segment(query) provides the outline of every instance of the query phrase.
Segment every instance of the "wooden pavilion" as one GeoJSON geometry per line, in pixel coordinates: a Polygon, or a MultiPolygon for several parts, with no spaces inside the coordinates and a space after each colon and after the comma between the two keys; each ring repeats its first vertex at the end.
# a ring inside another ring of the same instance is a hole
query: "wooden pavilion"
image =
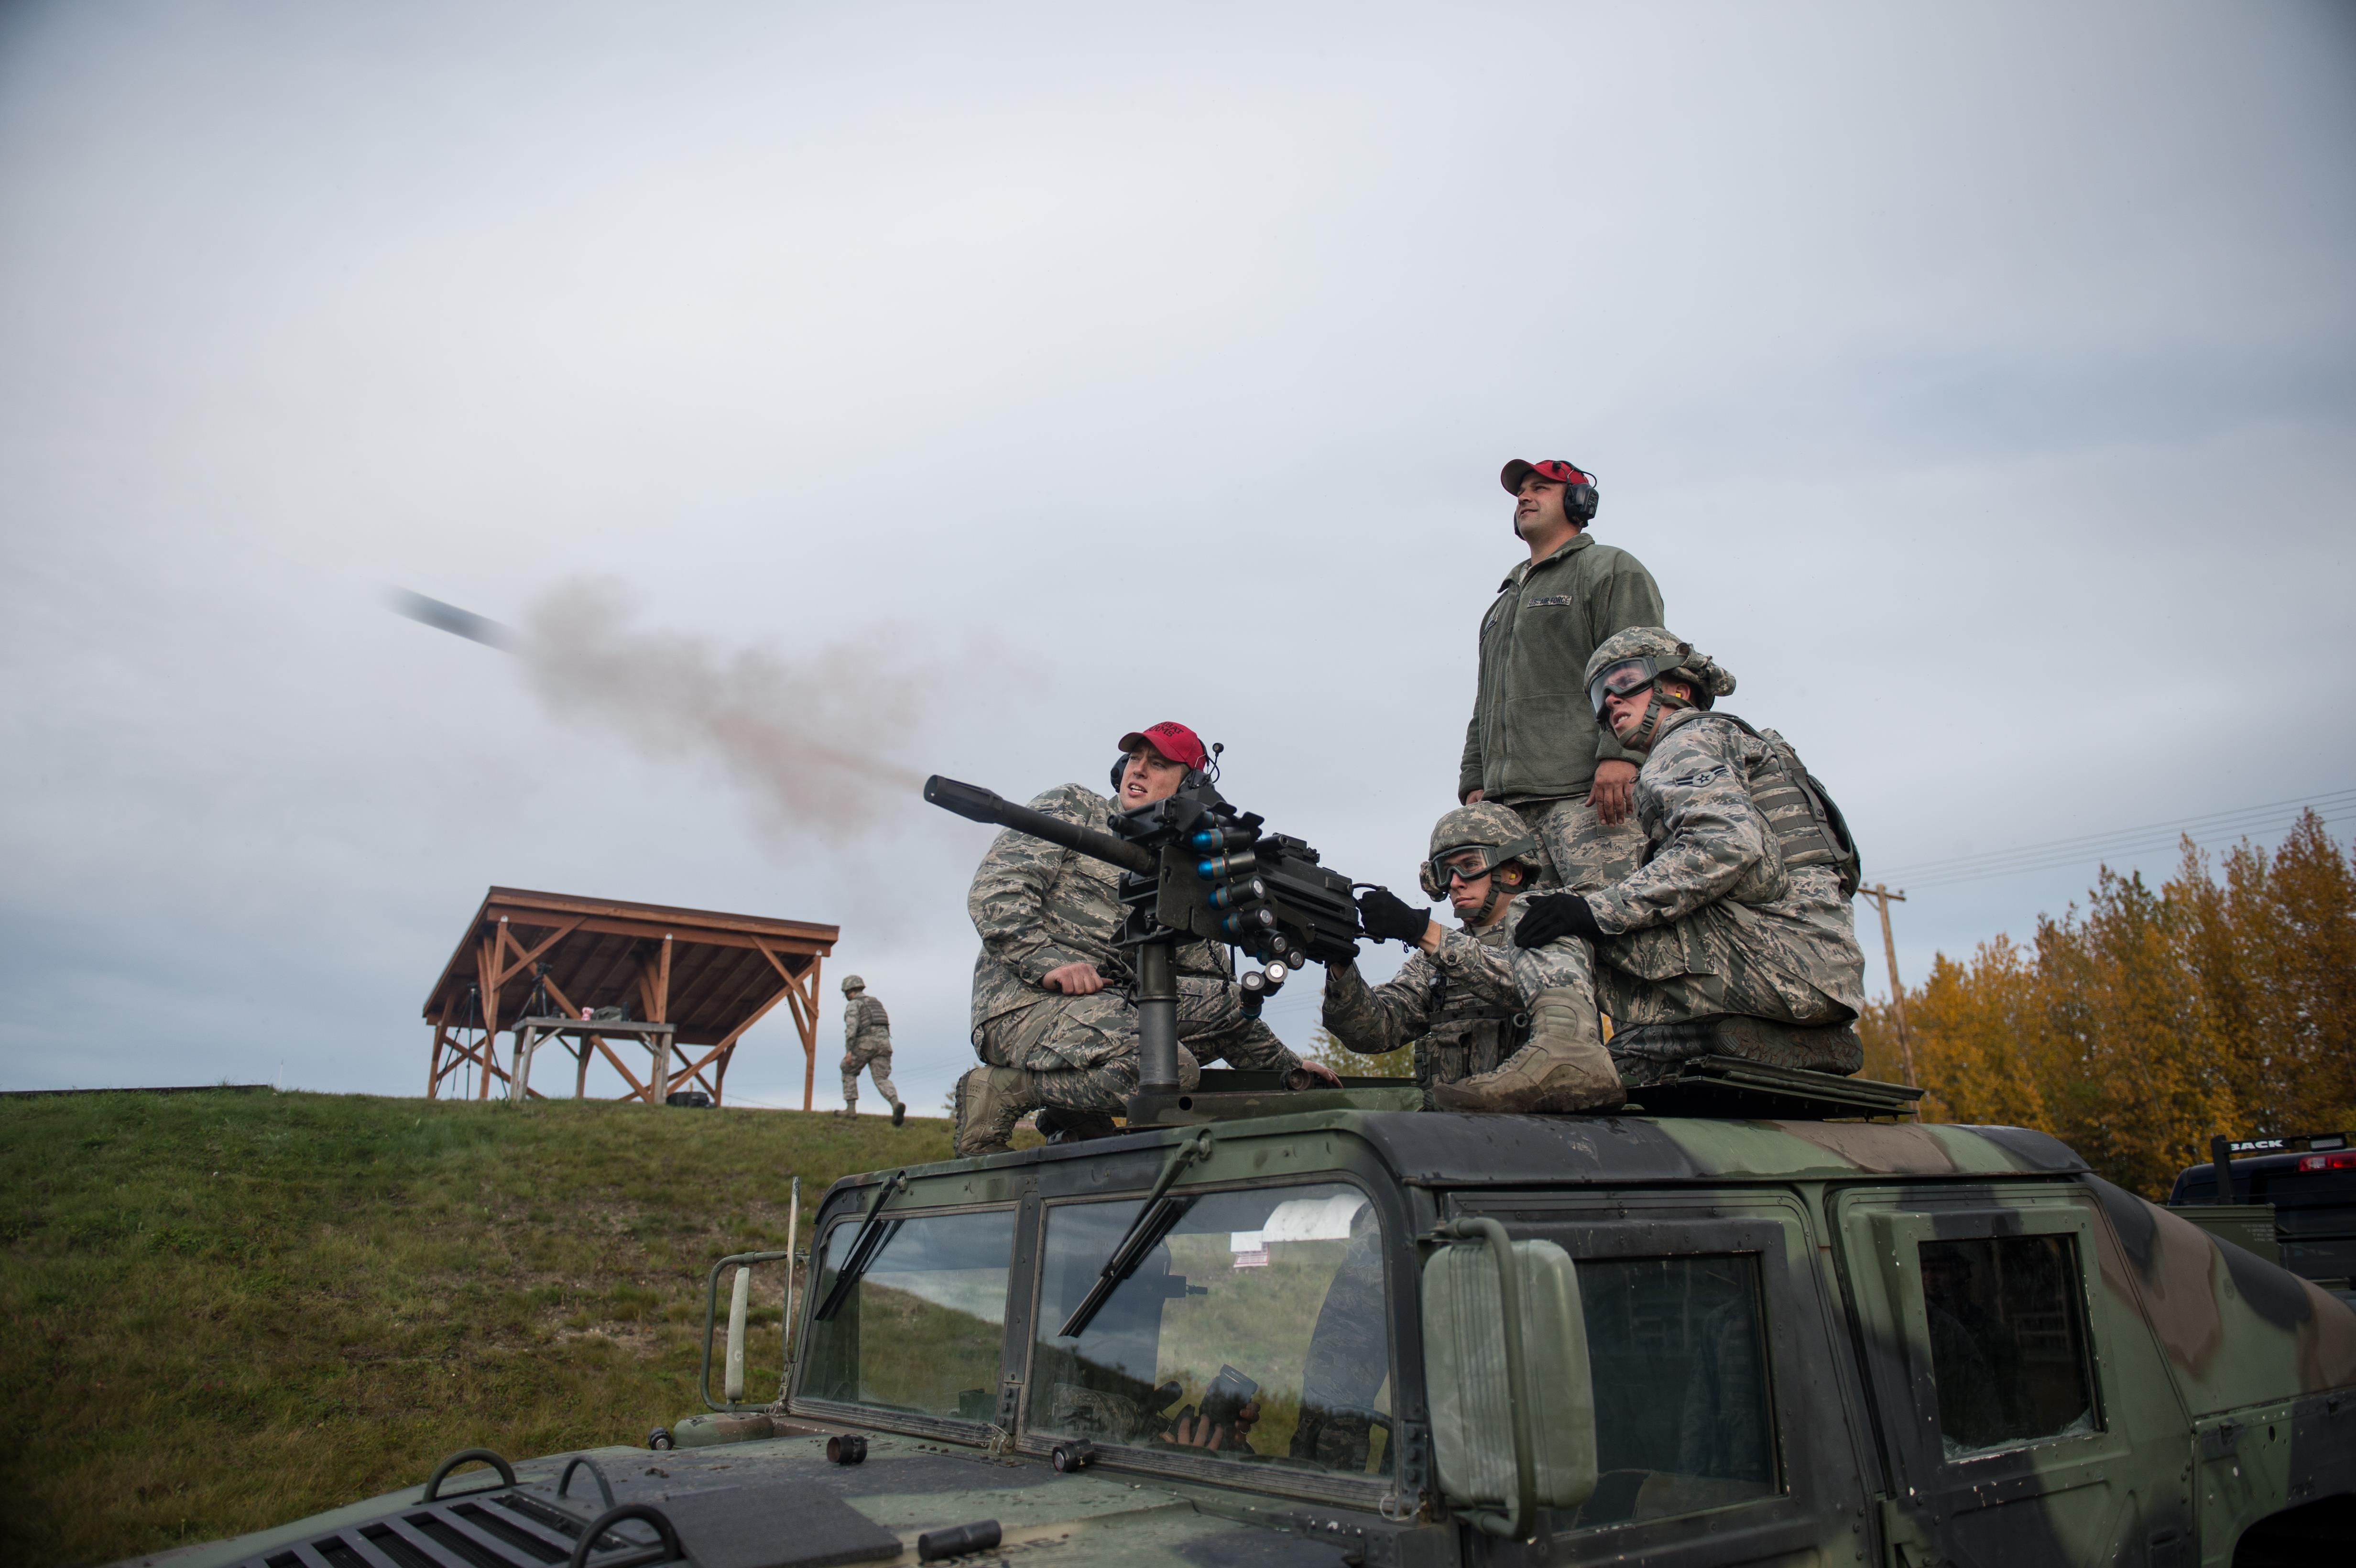
{"type": "Polygon", "coordinates": [[[555,1040],[576,1059],[575,1094],[585,1094],[592,1055],[603,1055],[629,1087],[616,1098],[659,1104],[671,1090],[700,1086],[719,1104],[725,1073],[741,1036],[782,1000],[787,1005],[806,1055],[804,1109],[811,1108],[821,965],[840,935],[837,926],[492,886],[424,1004],[423,1016],[434,1030],[427,1097],[437,1098],[447,1079],[471,1067],[476,1098],[488,1098],[494,1076],[512,1097],[544,1097],[530,1085],[530,1061],[539,1043],[555,1040]],[[645,1050],[643,1083],[615,1046],[645,1050]],[[502,1067],[494,1046],[502,1028],[514,1034],[509,1063],[502,1067]]]}

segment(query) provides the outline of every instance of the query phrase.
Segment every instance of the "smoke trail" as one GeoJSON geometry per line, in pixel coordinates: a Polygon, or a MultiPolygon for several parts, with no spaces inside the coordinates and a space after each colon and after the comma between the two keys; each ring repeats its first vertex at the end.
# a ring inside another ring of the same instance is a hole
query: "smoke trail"
{"type": "Polygon", "coordinates": [[[698,636],[635,628],[619,586],[605,580],[564,584],[540,598],[527,613],[521,652],[532,687],[554,715],[605,724],[649,759],[674,762],[691,755],[713,763],[746,792],[766,828],[859,829],[913,807],[923,775],[884,755],[913,734],[934,682],[877,632],[792,663],[761,648],[723,650],[698,636]]]}
{"type": "Polygon", "coordinates": [[[637,627],[621,587],[609,580],[577,580],[547,592],[528,609],[519,632],[421,595],[396,592],[392,607],[414,620],[518,655],[533,690],[555,717],[610,731],[651,761],[713,764],[747,794],[761,827],[776,833],[817,831],[827,841],[916,813],[923,774],[887,755],[910,739],[940,685],[937,665],[927,665],[902,641],[882,629],[794,661],[760,648],[725,649],[702,637],[637,627]]]}

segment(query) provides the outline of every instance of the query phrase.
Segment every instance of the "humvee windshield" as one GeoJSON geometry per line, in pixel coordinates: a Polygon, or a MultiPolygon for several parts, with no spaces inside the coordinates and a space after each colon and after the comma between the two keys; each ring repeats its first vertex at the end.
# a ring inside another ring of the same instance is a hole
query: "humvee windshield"
{"type": "Polygon", "coordinates": [[[1316,1184],[1200,1195],[1076,1339],[1059,1335],[1141,1206],[1137,1200],[1062,1203],[1048,1211],[1037,1335],[1030,1381],[1029,1424],[1033,1431],[1108,1444],[1350,1473],[1384,1469],[1390,1412],[1390,1355],[1380,1222],[1364,1192],[1344,1184],[1316,1184]]]}
{"type": "MultiPolygon", "coordinates": [[[[889,1233],[834,1317],[811,1323],[803,1392],[809,1396],[934,1416],[987,1422],[995,1413],[1015,1211],[1002,1210],[926,1214],[884,1222],[889,1233]]],[[[830,1292],[860,1227],[854,1222],[835,1225],[828,1235],[813,1292],[818,1300],[830,1292]]]]}

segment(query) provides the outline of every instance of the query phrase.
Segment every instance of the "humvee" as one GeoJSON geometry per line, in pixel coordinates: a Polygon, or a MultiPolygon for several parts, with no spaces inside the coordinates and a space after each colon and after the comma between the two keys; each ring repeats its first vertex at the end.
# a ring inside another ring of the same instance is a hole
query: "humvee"
{"type": "Polygon", "coordinates": [[[1047,1564],[1691,1564],[2246,1565],[2347,1562],[2356,1537],[2356,1312],[2315,1285],[2095,1177],[2066,1146],[2033,1130],[1906,1122],[1908,1090],[1706,1061],[1618,1115],[1472,1116],[1413,1110],[1414,1093],[1366,1080],[1310,1092],[1215,1072],[1155,1125],[1108,1137],[845,1179],[819,1205],[779,1399],[757,1409],[718,1398],[665,1449],[619,1445],[455,1474],[456,1455],[425,1484],[175,1560],[179,1568],[510,1568],[687,1561],[709,1568],[959,1560],[1047,1564]]]}

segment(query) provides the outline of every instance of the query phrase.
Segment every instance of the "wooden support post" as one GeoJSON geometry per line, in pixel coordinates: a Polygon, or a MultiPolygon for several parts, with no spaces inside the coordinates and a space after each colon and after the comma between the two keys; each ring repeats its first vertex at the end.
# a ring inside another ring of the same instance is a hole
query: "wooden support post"
{"type": "Polygon", "coordinates": [[[538,1048],[550,1038],[562,1038],[557,1030],[545,1024],[527,1024],[519,1021],[515,1032],[515,1049],[509,1096],[512,1101],[544,1096],[530,1088],[530,1074],[538,1048]]]}
{"type": "Polygon", "coordinates": [[[590,1055],[590,1046],[587,1038],[584,1037],[578,1042],[577,1055],[578,1059],[578,1069],[576,1076],[576,1099],[585,1098],[585,1082],[590,1055]]]}
{"type": "Polygon", "coordinates": [[[1889,905],[1892,901],[1905,901],[1904,892],[1891,892],[1882,884],[1878,883],[1871,887],[1859,889],[1860,895],[1874,899],[1879,913],[1889,974],[1893,1018],[1901,1046],[1906,1082],[1909,1086],[1916,1085],[1916,1074],[1904,1008],[1903,992],[1895,958],[1894,944],[1889,905]]]}
{"type": "Polygon", "coordinates": [[[488,1059],[494,1051],[498,1024],[498,988],[501,981],[500,960],[509,939],[508,918],[501,915],[491,937],[486,940],[478,966],[480,975],[483,1029],[483,1057],[486,1069],[480,1075],[478,1097],[487,1100],[489,1089],[488,1059]]]}
{"type": "Polygon", "coordinates": [[[805,1090],[805,1112],[812,1108],[816,1060],[818,1051],[817,1036],[820,1008],[820,991],[819,985],[821,959],[813,953],[806,959],[806,1016],[798,1020],[806,1054],[805,1090]]]}
{"type": "MultiPolygon", "coordinates": [[[[647,1022],[668,1022],[669,975],[673,936],[665,933],[655,952],[641,961],[637,976],[637,990],[647,1022]]],[[[675,1077],[672,1060],[672,1037],[667,1035],[659,1040],[651,1036],[642,1037],[653,1054],[653,1072],[648,1096],[650,1104],[661,1104],[675,1077]]]]}
{"type": "Polygon", "coordinates": [[[646,1098],[649,1104],[660,1105],[669,1090],[671,1043],[669,1035],[658,1036],[649,1035],[641,1037],[652,1051],[652,1073],[646,1098]]]}
{"type": "MultiPolygon", "coordinates": [[[[673,948],[671,933],[666,933],[660,943],[653,984],[651,1021],[667,1023],[670,969],[673,948]]],[[[653,1104],[663,1104],[673,1080],[673,1056],[676,1036],[666,1033],[659,1040],[662,1067],[658,1074],[653,1104]]]]}
{"type": "Polygon", "coordinates": [[[450,1016],[455,1006],[455,997],[446,997],[434,1024],[434,1038],[429,1069],[428,1100],[436,1099],[441,1072],[442,1054],[447,1035],[450,1016]]]}
{"type": "MultiPolygon", "coordinates": [[[[756,937],[752,940],[786,983],[779,996],[787,1002],[806,1054],[804,1111],[811,1110],[813,1102],[818,1012],[818,984],[820,963],[816,954],[805,956],[805,970],[798,976],[767,944],[756,937]]],[[[753,1016],[756,1019],[780,998],[775,997],[753,1016]]],[[[734,1032],[740,1035],[752,1019],[734,1032]]]]}

